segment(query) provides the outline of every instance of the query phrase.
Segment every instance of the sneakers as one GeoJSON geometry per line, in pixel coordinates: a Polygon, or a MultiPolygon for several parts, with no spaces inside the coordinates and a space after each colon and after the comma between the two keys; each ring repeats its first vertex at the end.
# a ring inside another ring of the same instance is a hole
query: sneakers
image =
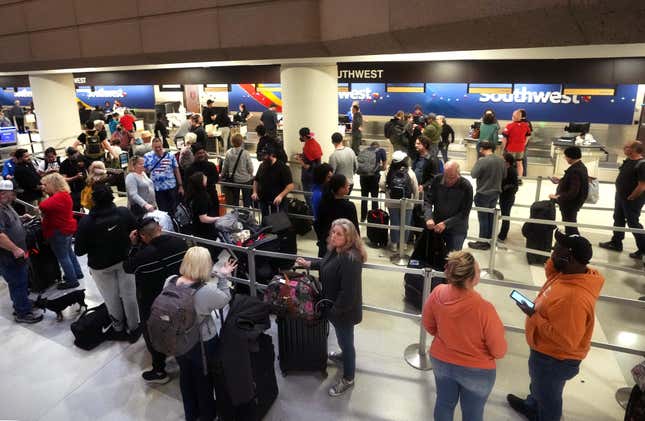
{"type": "Polygon", "coordinates": [[[80,284],[78,281],[72,282],[67,281],[63,281],[63,282],[58,283],[57,288],[59,290],[64,290],[76,288],[80,286],[80,284]]]}
{"type": "Polygon", "coordinates": [[[331,352],[330,354],[329,352],[328,359],[331,361],[337,364],[341,364],[343,363],[343,359],[342,352],[331,352]]]}
{"type": "Polygon", "coordinates": [[[645,254],[645,252],[643,252],[639,250],[636,250],[638,251],[629,254],[629,257],[633,259],[641,260],[645,254]]]}
{"type": "Polygon", "coordinates": [[[475,241],[477,242],[468,242],[468,244],[469,248],[479,250],[489,250],[490,248],[490,244],[485,242],[475,241]]]}
{"type": "Polygon", "coordinates": [[[14,320],[18,323],[30,324],[34,324],[39,322],[43,320],[43,316],[42,313],[37,315],[32,314],[31,312],[24,315],[15,315],[14,320]]]}
{"type": "Polygon", "coordinates": [[[612,241],[607,241],[609,242],[600,242],[599,245],[602,248],[615,251],[622,252],[623,248],[622,244],[619,244],[612,241]]]}
{"type": "Polygon", "coordinates": [[[342,395],[354,387],[354,380],[346,380],[345,378],[341,378],[336,385],[330,388],[328,392],[329,396],[333,397],[337,397],[342,395]]]}
{"type": "Polygon", "coordinates": [[[523,415],[530,421],[537,421],[537,413],[525,405],[525,400],[516,396],[512,394],[507,394],[507,400],[511,408],[517,412],[523,415]]]}
{"type": "Polygon", "coordinates": [[[147,383],[162,384],[167,384],[171,379],[164,370],[160,372],[154,370],[150,370],[142,373],[142,377],[147,383]]]}
{"type": "Polygon", "coordinates": [[[127,335],[127,339],[131,344],[136,343],[142,334],[142,329],[140,324],[137,328],[132,331],[127,335]]]}

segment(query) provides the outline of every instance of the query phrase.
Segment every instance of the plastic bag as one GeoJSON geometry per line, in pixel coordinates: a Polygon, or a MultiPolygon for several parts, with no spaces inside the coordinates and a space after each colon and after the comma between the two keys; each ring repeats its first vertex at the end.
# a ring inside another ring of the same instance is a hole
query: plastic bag
{"type": "Polygon", "coordinates": [[[584,203],[595,204],[598,202],[599,198],[599,183],[597,179],[593,178],[589,178],[589,189],[587,198],[584,203]]]}

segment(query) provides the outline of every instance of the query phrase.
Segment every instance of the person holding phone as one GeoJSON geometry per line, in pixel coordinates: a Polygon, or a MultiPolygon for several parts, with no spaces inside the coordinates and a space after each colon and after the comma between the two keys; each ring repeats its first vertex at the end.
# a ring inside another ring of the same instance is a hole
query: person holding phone
{"type": "Polygon", "coordinates": [[[494,385],[496,377],[496,360],[501,358],[506,354],[507,348],[504,332],[504,327],[493,305],[484,299],[474,289],[480,279],[480,266],[470,252],[454,251],[448,255],[445,267],[446,284],[438,285],[432,292],[423,306],[422,322],[427,331],[435,337],[429,350],[436,382],[437,396],[434,411],[434,419],[438,421],[452,420],[457,402],[460,402],[463,419],[471,421],[482,421],[485,404],[494,385]]]}
{"type": "Polygon", "coordinates": [[[592,247],[588,240],[576,234],[566,235],[559,231],[555,232],[556,244],[550,259],[546,263],[545,270],[547,279],[537,297],[533,307],[524,303],[517,304],[527,316],[526,325],[526,339],[530,348],[529,371],[531,381],[529,394],[525,400],[513,394],[508,394],[507,399],[511,407],[528,418],[543,421],[558,421],[562,415],[562,396],[565,383],[578,374],[581,360],[585,358],[589,350],[595,319],[595,305],[605,280],[598,271],[587,266],[592,257],[592,247]]]}

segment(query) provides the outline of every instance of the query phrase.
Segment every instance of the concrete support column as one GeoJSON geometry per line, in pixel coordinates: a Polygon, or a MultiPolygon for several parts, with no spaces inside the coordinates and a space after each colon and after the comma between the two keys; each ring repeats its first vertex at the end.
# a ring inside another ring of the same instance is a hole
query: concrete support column
{"type": "Polygon", "coordinates": [[[331,135],[338,130],[338,106],[337,65],[290,64],[281,66],[281,83],[284,123],[284,147],[290,159],[293,154],[302,152],[302,145],[300,141],[298,132],[301,127],[308,127],[315,135],[323,150],[323,160],[327,161],[334,148],[331,142],[331,135]]]}
{"type": "Polygon", "coordinates": [[[45,146],[63,146],[71,143],[78,135],[81,128],[75,90],[73,74],[62,74],[29,75],[29,77],[33,100],[37,118],[37,123],[41,139],[45,142],[45,146]]]}

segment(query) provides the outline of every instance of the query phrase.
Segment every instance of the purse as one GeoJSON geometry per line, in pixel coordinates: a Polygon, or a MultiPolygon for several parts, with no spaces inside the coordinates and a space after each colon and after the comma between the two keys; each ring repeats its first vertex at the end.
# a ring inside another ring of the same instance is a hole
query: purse
{"type": "MultiPolygon", "coordinates": [[[[275,234],[284,232],[292,228],[292,224],[291,220],[288,215],[286,211],[281,211],[276,207],[276,212],[264,216],[262,220],[262,225],[266,227],[270,227],[270,232],[275,234]]],[[[270,213],[273,205],[269,204],[269,211],[270,213]]]]}
{"type": "Polygon", "coordinates": [[[223,177],[222,176],[222,181],[225,182],[233,183],[234,181],[234,175],[239,164],[239,163],[241,156],[244,152],[244,150],[241,150],[235,162],[233,169],[228,174],[223,177]]]}

